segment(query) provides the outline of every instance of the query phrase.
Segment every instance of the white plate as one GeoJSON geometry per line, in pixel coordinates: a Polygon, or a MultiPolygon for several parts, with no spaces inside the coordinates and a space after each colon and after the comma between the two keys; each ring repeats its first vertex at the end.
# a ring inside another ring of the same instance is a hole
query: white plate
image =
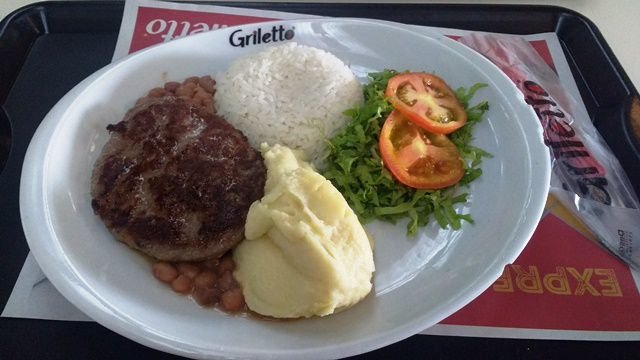
{"type": "Polygon", "coordinates": [[[36,132],[25,157],[20,189],[20,207],[25,234],[32,252],[48,278],[67,299],[102,325],[138,342],[160,350],[191,357],[308,358],[341,357],[361,353],[393,343],[434,325],[475,298],[501,274],[504,266],[514,260],[527,243],[541,215],[547,193],[550,173],[547,149],[543,144],[541,126],[515,86],[495,67],[473,51],[436,33],[426,37],[392,24],[352,19],[320,19],[248,25],[205,33],[148,49],[102,69],[78,85],[51,110],[36,132]],[[466,224],[457,232],[439,230],[434,224],[414,238],[405,238],[405,225],[373,224],[368,227],[375,241],[375,291],[360,304],[338,315],[291,322],[267,322],[204,309],[155,280],[145,259],[114,239],[90,207],[89,182],[92,166],[108,136],[105,125],[118,122],[139,97],[163,82],[223,71],[234,58],[278,43],[232,47],[229,35],[249,34],[260,27],[264,33],[277,26],[294,30],[293,41],[328,50],[346,62],[362,81],[367,73],[387,68],[434,71],[455,88],[483,82],[490,86],[479,92],[473,101],[489,100],[491,108],[477,129],[475,144],[496,155],[483,163],[484,175],[470,187],[471,201],[467,208],[477,224],[466,224]]]}

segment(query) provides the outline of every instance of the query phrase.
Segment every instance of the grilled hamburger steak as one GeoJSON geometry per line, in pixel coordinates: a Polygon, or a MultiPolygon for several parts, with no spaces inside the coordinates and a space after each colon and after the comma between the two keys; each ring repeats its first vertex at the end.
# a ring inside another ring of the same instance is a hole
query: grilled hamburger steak
{"type": "Polygon", "coordinates": [[[91,190],[93,210],[104,222],[107,227],[119,240],[157,259],[171,261],[193,261],[220,256],[243,239],[246,216],[250,205],[263,196],[266,172],[261,155],[248,144],[245,136],[220,117],[189,104],[182,99],[171,96],[147,100],[130,110],[121,122],[107,127],[111,135],[93,169],[91,190]]]}

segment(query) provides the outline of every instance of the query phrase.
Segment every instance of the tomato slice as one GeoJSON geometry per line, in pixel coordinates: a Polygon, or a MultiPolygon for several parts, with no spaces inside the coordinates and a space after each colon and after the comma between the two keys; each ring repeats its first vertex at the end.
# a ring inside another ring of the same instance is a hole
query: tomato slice
{"type": "Polygon", "coordinates": [[[458,100],[455,94],[447,84],[440,78],[434,75],[426,73],[403,73],[389,79],[385,94],[395,109],[424,129],[435,134],[448,134],[462,127],[467,122],[467,116],[463,106],[458,100]]]}
{"type": "Polygon", "coordinates": [[[464,174],[463,163],[457,148],[445,135],[430,133],[421,128],[394,109],[385,122],[379,140],[379,148],[384,164],[399,182],[410,187],[420,189],[441,189],[452,185],[458,182],[464,174]]]}

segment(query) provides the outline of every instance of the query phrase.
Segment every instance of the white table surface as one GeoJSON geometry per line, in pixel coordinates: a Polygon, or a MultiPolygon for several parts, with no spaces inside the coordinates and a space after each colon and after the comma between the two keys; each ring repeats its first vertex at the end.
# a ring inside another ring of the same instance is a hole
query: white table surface
{"type": "MultiPolygon", "coordinates": [[[[451,1],[443,0],[431,1],[427,0],[419,1],[399,1],[399,3],[477,3],[512,4],[524,4],[553,5],[565,7],[576,11],[584,15],[593,21],[602,33],[605,39],[613,51],[637,89],[640,89],[640,46],[638,42],[638,36],[640,36],[640,0],[568,0],[546,1],[522,1],[515,0],[507,1],[501,0],[451,1]]],[[[0,18],[3,18],[12,11],[20,7],[36,1],[37,0],[0,0],[0,18]]],[[[332,0],[332,2],[354,2],[342,0],[332,0]]],[[[370,2],[395,2],[393,1],[366,1],[370,2]]]]}

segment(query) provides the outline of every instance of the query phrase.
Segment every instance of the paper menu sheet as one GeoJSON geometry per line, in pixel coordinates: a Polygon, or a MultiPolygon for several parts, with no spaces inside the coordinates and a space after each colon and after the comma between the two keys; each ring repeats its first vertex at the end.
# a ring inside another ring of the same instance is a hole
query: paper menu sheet
{"type": "MultiPolygon", "coordinates": [[[[532,338],[640,340],[640,300],[638,280],[630,270],[602,250],[589,240],[591,235],[550,197],[545,214],[529,245],[515,263],[507,267],[502,277],[471,304],[424,333],[454,335],[532,338]]],[[[311,16],[277,12],[148,1],[127,1],[114,61],[136,50],[181,36],[238,24],[278,19],[291,19],[311,16]]],[[[87,317],[72,306],[52,287],[30,254],[2,316],[48,319],[91,321],[87,317]]],[[[526,36],[547,62],[554,67],[567,89],[579,98],[578,91],[555,34],[547,33],[526,36]]],[[[438,29],[407,25],[417,31],[437,31],[453,37],[464,35],[468,32],[452,29],[438,29]]]]}

